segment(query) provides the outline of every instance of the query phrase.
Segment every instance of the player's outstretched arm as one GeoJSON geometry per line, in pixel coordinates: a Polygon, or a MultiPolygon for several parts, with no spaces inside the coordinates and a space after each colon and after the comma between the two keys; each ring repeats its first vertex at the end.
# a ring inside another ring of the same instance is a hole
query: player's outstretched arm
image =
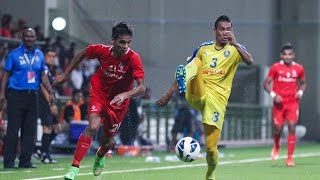
{"type": "Polygon", "coordinates": [[[156,101],[156,105],[162,107],[166,105],[170,100],[172,96],[178,89],[178,85],[176,80],[175,80],[169,90],[156,101]]]}
{"type": "Polygon", "coordinates": [[[84,49],[82,49],[72,60],[70,64],[62,75],[61,75],[54,81],[52,85],[53,87],[57,85],[58,84],[65,82],[68,78],[71,72],[74,68],[77,65],[86,57],[85,52],[86,54],[86,48],[84,49]]]}
{"type": "Polygon", "coordinates": [[[129,97],[133,97],[141,95],[145,93],[146,86],[145,88],[145,86],[144,79],[137,79],[136,81],[138,85],[137,87],[129,91],[116,95],[110,103],[111,104],[117,104],[118,106],[122,104],[124,101],[125,100],[131,98],[129,97]]]}

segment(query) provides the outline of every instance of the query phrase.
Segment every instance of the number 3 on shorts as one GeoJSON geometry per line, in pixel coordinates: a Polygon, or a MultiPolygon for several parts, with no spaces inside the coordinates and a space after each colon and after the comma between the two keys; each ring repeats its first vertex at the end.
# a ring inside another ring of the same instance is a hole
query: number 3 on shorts
{"type": "Polygon", "coordinates": [[[214,117],[212,119],[213,122],[217,122],[219,118],[219,112],[214,112],[213,115],[214,113],[214,117]]]}

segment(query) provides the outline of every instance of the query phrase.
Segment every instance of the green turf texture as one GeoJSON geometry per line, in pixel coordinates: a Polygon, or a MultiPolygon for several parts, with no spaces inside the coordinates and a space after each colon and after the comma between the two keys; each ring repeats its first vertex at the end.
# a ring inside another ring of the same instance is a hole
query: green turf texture
{"type": "MultiPolygon", "coordinates": [[[[164,161],[164,156],[169,155],[166,153],[156,153],[155,156],[162,158],[160,163],[145,162],[145,157],[119,157],[115,156],[111,158],[107,159],[105,168],[101,177],[94,177],[92,174],[92,166],[94,162],[94,156],[86,156],[82,163],[79,174],[82,175],[75,178],[78,180],[98,179],[117,180],[204,180],[204,175],[206,170],[205,166],[178,168],[174,169],[154,170],[147,170],[136,172],[122,172],[118,173],[114,171],[133,170],[142,168],[144,169],[182,165],[192,165],[205,164],[205,159],[199,159],[192,163],[176,162],[170,162],[164,161]]],[[[276,161],[267,160],[256,162],[244,163],[240,164],[236,163],[229,163],[218,166],[216,174],[217,180],[293,180],[320,180],[320,156],[295,158],[296,167],[285,167],[285,159],[280,159],[276,161]]],[[[54,179],[63,179],[62,177],[66,172],[71,162],[72,158],[71,155],[69,158],[58,158],[59,164],[45,165],[33,159],[34,164],[38,165],[38,169],[26,169],[8,170],[0,169],[0,180],[15,179],[25,179],[32,178],[39,179],[54,176],[59,176],[54,179]]],[[[225,156],[220,158],[220,162],[224,162],[257,158],[266,158],[270,156],[271,147],[261,147],[257,148],[225,148],[220,150],[225,156]]],[[[296,154],[315,153],[320,153],[320,143],[316,144],[297,144],[296,154]]],[[[279,155],[286,155],[287,148],[284,146],[279,155]]]]}

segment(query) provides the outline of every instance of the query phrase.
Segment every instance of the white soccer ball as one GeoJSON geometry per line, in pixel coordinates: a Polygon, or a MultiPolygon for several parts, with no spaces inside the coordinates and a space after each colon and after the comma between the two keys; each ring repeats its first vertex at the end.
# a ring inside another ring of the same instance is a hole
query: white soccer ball
{"type": "Polygon", "coordinates": [[[200,150],[200,144],[194,139],[190,137],[184,137],[178,141],[175,147],[175,151],[177,156],[181,161],[186,162],[191,162],[199,158],[200,150]]]}

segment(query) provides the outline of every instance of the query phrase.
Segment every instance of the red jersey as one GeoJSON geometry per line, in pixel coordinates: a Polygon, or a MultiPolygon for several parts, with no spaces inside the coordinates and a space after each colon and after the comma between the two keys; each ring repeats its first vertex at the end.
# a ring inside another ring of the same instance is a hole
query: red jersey
{"type": "MultiPolygon", "coordinates": [[[[91,44],[86,49],[86,56],[91,59],[98,59],[100,64],[99,68],[93,76],[91,80],[91,94],[99,97],[109,102],[117,95],[124,92],[131,90],[133,87],[134,79],[144,79],[144,72],[140,56],[132,50],[130,49],[124,54],[121,57],[117,58],[111,55],[112,46],[100,44],[91,44]]],[[[128,100],[123,103],[123,105],[127,106],[129,102],[128,100]]]]}
{"type": "Polygon", "coordinates": [[[294,62],[289,66],[285,65],[284,61],[280,61],[272,65],[272,66],[269,72],[268,77],[271,77],[273,80],[273,90],[276,94],[280,95],[283,99],[283,102],[288,102],[297,101],[296,94],[298,90],[298,84],[297,80],[299,79],[300,80],[304,78],[305,74],[303,66],[295,62],[294,62]]]}

